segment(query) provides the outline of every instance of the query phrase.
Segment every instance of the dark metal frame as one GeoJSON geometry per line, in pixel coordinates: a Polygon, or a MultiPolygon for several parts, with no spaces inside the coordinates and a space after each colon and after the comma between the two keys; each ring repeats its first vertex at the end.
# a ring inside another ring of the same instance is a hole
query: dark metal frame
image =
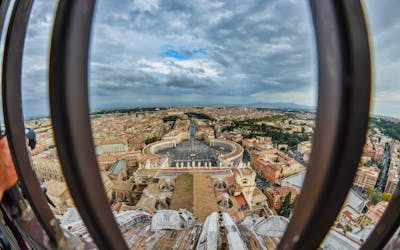
{"type": "Polygon", "coordinates": [[[2,36],[2,32],[4,25],[8,8],[9,8],[10,0],[0,0],[0,39],[2,36]]]}
{"type": "Polygon", "coordinates": [[[278,249],[317,249],[335,220],[352,184],[365,141],[369,115],[371,76],[370,54],[367,29],[360,0],[310,0],[317,40],[319,75],[318,105],[316,125],[311,158],[304,184],[291,220],[279,246],[278,249]]]}
{"type": "Polygon", "coordinates": [[[52,36],[50,56],[50,106],[57,149],[67,183],[78,210],[92,237],[100,249],[127,249],[127,246],[111,211],[109,201],[105,193],[97,162],[94,148],[89,114],[88,91],[88,59],[91,25],[95,3],[95,0],[60,0],[58,7],[52,36]]]}
{"type": "MultiPolygon", "coordinates": [[[[351,186],[364,143],[367,130],[371,82],[371,67],[368,35],[360,0],[310,0],[317,40],[319,71],[319,95],[316,128],[311,159],[304,185],[291,221],[278,248],[283,249],[316,249],[320,245],[335,219],[351,186]]],[[[95,0],[60,0],[58,6],[52,38],[50,57],[50,105],[57,148],[68,185],[82,218],[98,247],[102,249],[128,249],[110,209],[97,164],[90,124],[88,97],[88,58],[91,24],[95,4],[95,0]]],[[[6,127],[11,151],[21,183],[32,208],[51,241],[59,246],[65,239],[48,205],[33,171],[26,145],[21,102],[21,67],[23,47],[28,18],[33,0],[16,0],[11,17],[5,45],[3,65],[3,103],[6,127]]],[[[400,201],[400,193],[397,191],[383,216],[362,249],[379,249],[384,247],[400,225],[400,213],[396,206],[400,201]]],[[[0,26],[4,20],[9,0],[0,1],[0,26]]],[[[8,193],[22,201],[18,187],[8,193]]]]}
{"type": "MultiPolygon", "coordinates": [[[[33,1],[29,0],[24,1],[16,0],[11,15],[5,43],[3,61],[2,84],[3,104],[5,124],[8,136],[7,136],[10,149],[12,156],[22,187],[37,218],[50,240],[50,243],[55,245],[65,243],[65,238],[59,225],[48,205],[32,167],[30,155],[27,149],[21,95],[21,71],[24,42],[29,16],[33,1]]],[[[38,231],[35,232],[29,231],[33,239],[42,244],[48,245],[46,237],[38,231]]],[[[18,194],[19,190],[15,186],[13,193],[18,194]]],[[[19,193],[21,201],[23,203],[22,198],[19,193]]],[[[2,12],[5,16],[6,11],[2,12]]]]}

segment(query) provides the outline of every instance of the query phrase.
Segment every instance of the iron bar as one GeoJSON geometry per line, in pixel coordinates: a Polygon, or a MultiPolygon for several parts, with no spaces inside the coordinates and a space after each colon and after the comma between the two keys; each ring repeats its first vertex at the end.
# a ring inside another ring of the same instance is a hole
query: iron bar
{"type": "Polygon", "coordinates": [[[91,24],[95,4],[94,0],[83,1],[79,0],[60,0],[58,6],[52,35],[50,57],[50,104],[52,121],[58,153],[66,180],[73,198],[82,218],[95,242],[100,249],[128,249],[110,208],[110,203],[106,195],[96,158],[93,142],[89,113],[88,92],[88,59],[91,24]]]}
{"type": "Polygon", "coordinates": [[[5,43],[3,60],[2,83],[3,106],[5,125],[8,136],[8,141],[14,164],[16,168],[22,188],[26,194],[31,207],[42,227],[47,234],[48,238],[39,232],[30,232],[38,242],[46,244],[49,238],[51,244],[63,244],[65,241],[64,235],[48,205],[45,197],[43,194],[36,176],[33,170],[30,154],[27,149],[24,121],[22,109],[21,90],[21,72],[24,42],[29,17],[33,1],[29,0],[16,0],[11,15],[5,43]]]}
{"type": "Polygon", "coordinates": [[[319,74],[318,107],[311,159],[301,193],[295,207],[292,218],[278,248],[279,249],[317,249],[332,225],[345,200],[354,178],[365,141],[368,124],[371,81],[370,54],[367,29],[361,4],[359,0],[310,0],[317,42],[319,74]]]}

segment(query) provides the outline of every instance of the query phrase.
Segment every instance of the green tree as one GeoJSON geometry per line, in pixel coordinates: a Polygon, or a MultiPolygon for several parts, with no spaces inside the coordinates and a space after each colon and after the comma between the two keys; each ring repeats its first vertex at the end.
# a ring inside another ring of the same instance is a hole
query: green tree
{"type": "Polygon", "coordinates": [[[290,205],[291,196],[291,192],[289,192],[285,197],[285,198],[280,210],[279,209],[278,215],[283,216],[288,218],[289,217],[291,212],[290,205]]]}
{"type": "Polygon", "coordinates": [[[367,187],[366,190],[368,196],[369,196],[374,192],[374,188],[372,187],[367,187]]]}
{"type": "Polygon", "coordinates": [[[264,123],[262,123],[261,128],[262,131],[265,131],[267,127],[264,123]]]}
{"type": "Polygon", "coordinates": [[[164,117],[163,120],[164,122],[173,121],[175,122],[176,120],[180,119],[180,117],[175,115],[171,115],[171,116],[164,117]]]}
{"type": "Polygon", "coordinates": [[[381,195],[379,193],[375,192],[373,192],[370,197],[371,202],[375,205],[380,201],[381,201],[381,195]]]}
{"type": "Polygon", "coordinates": [[[347,224],[345,226],[345,231],[350,232],[352,232],[352,227],[347,224]]]}
{"type": "Polygon", "coordinates": [[[158,138],[156,137],[151,137],[145,140],[145,145],[147,145],[154,142],[158,140],[158,138]]]}
{"type": "Polygon", "coordinates": [[[392,197],[392,194],[385,192],[384,192],[381,197],[383,201],[390,201],[392,197]]]}

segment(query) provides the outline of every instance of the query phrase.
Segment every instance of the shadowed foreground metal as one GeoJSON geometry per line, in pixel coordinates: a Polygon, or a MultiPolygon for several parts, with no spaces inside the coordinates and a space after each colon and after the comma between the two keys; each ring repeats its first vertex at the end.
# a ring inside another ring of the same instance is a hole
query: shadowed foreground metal
{"type": "Polygon", "coordinates": [[[98,168],[94,149],[89,115],[87,74],[90,32],[95,1],[62,1],[58,5],[51,45],[50,60],[50,106],[56,143],[58,152],[68,186],[80,213],[90,233],[100,249],[128,249],[113,216],[104,188],[98,168]],[[87,180],[87,176],[92,177],[87,180]]]}
{"type": "MultiPolygon", "coordinates": [[[[369,107],[371,91],[371,57],[366,22],[361,2],[356,0],[310,0],[311,9],[315,28],[318,51],[319,93],[316,127],[311,158],[301,196],[297,202],[293,215],[278,249],[314,249],[318,248],[331,227],[351,187],[365,140],[368,125],[369,107]]],[[[49,81],[51,116],[57,149],[67,184],[84,223],[99,249],[128,249],[115,220],[105,193],[96,158],[93,141],[89,113],[88,90],[88,59],[92,20],[96,0],[81,1],[77,0],[59,0],[51,39],[49,81]]],[[[7,34],[3,65],[3,103],[5,115],[5,122],[14,162],[18,170],[18,174],[30,205],[47,236],[55,247],[63,246],[65,237],[54,217],[41,190],[32,168],[26,146],[22,111],[21,92],[21,66],[26,28],[32,1],[17,1],[13,8],[7,34]]],[[[400,224],[400,210],[396,209],[400,195],[396,194],[375,230],[365,244],[362,249],[379,249],[385,246],[400,224]]],[[[1,1],[1,20],[5,19],[7,1],[1,1]]],[[[35,232],[30,231],[33,239],[40,243],[41,239],[35,236],[35,232]]],[[[15,196],[20,196],[19,190],[14,188],[15,196]]],[[[91,244],[83,248],[92,248],[91,244]]],[[[142,217],[148,220],[147,215],[142,217]]]]}
{"type": "MultiPolygon", "coordinates": [[[[55,218],[48,205],[39,183],[33,170],[26,143],[24,122],[22,110],[21,89],[21,72],[23,49],[25,35],[32,3],[32,1],[16,1],[13,8],[10,20],[5,44],[3,64],[3,74],[2,78],[3,84],[3,102],[5,123],[10,147],[15,164],[23,189],[26,194],[31,206],[41,225],[46,232],[53,244],[62,244],[65,240],[60,228],[55,218]]],[[[38,242],[42,242],[46,245],[47,238],[38,231],[36,232],[29,231],[38,242]]],[[[1,3],[6,5],[6,2],[1,3]]]]}
{"type": "Polygon", "coordinates": [[[367,31],[361,4],[357,1],[317,1],[311,1],[311,6],[317,38],[319,77],[319,84],[317,118],[311,158],[302,192],[294,211],[291,221],[278,249],[314,249],[319,246],[336,218],[352,184],[365,140],[368,122],[371,81],[369,48],[367,31]]]}

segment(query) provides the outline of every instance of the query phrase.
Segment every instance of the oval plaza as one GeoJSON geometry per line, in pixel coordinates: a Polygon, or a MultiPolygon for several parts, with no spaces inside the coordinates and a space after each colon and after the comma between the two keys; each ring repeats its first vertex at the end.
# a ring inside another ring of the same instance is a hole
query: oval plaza
{"type": "MultiPolygon", "coordinates": [[[[194,168],[209,167],[232,167],[237,165],[242,161],[243,155],[243,148],[237,143],[228,140],[205,137],[202,133],[197,131],[196,126],[196,120],[191,120],[189,126],[188,131],[177,133],[175,137],[169,136],[163,138],[163,140],[155,142],[146,146],[143,150],[144,155],[153,156],[152,159],[159,160],[155,164],[154,160],[152,165],[158,165],[158,167],[194,168]]],[[[150,165],[148,161],[146,165],[150,165]]]]}

